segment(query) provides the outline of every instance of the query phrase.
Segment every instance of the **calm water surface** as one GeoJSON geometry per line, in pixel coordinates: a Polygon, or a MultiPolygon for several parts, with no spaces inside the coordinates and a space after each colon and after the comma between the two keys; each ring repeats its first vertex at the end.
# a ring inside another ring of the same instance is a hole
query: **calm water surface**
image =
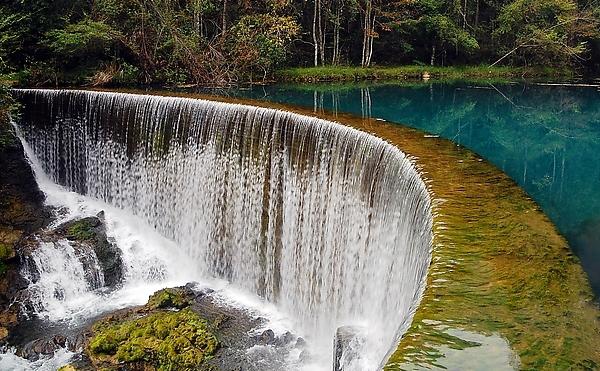
{"type": "Polygon", "coordinates": [[[597,296],[600,294],[600,90],[596,87],[571,87],[531,84],[447,84],[438,83],[413,86],[389,85],[273,85],[226,93],[233,95],[302,105],[312,107],[315,111],[324,109],[360,114],[395,122],[447,138],[476,152],[506,172],[538,202],[567,240],[579,258],[597,296]]]}

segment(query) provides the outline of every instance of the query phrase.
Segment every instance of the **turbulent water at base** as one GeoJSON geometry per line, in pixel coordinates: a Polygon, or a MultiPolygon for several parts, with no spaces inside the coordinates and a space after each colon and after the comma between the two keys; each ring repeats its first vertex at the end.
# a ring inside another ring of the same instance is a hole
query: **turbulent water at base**
{"type": "MultiPolygon", "coordinates": [[[[123,287],[108,294],[76,282],[78,296],[97,297],[48,318],[55,321],[105,311],[140,300],[127,298],[143,288],[148,292],[174,282],[218,280],[240,292],[253,293],[286,319],[293,331],[306,339],[321,370],[331,370],[334,334],[340,326],[353,326],[360,329],[359,357],[347,357],[343,370],[374,370],[380,368],[410,323],[421,296],[430,259],[432,218],[428,193],[417,171],[402,152],[376,137],[338,124],[276,110],[192,99],[89,91],[15,90],[15,94],[26,107],[18,125],[24,139],[49,179],[73,192],[61,191],[73,198],[86,198],[70,208],[89,208],[88,214],[105,209],[109,235],[123,251],[126,272],[123,287]]],[[[75,270],[68,275],[73,282],[58,282],[67,290],[81,275],[75,270]]],[[[63,245],[64,256],[68,258],[69,248],[63,245]]]]}

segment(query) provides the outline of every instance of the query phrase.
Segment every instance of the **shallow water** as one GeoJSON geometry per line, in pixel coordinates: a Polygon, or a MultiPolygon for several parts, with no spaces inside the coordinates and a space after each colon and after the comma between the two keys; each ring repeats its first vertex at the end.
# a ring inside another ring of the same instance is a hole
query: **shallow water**
{"type": "Polygon", "coordinates": [[[358,114],[400,123],[449,139],[478,153],[505,172],[530,194],[550,218],[578,256],[596,294],[600,296],[600,90],[596,87],[574,87],[528,84],[470,84],[466,83],[448,84],[442,83],[403,85],[367,83],[354,85],[281,85],[257,86],[244,90],[215,92],[220,94],[296,104],[311,107],[316,113],[324,109],[358,114]]]}

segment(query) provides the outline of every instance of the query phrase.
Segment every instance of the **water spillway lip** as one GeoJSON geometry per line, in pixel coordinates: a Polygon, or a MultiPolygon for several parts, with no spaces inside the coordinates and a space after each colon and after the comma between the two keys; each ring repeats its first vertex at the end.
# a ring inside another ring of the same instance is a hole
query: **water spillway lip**
{"type": "Polygon", "coordinates": [[[413,163],[397,146],[363,131],[331,121],[279,110],[180,97],[163,97],[125,93],[55,90],[18,90],[16,95],[33,106],[46,104],[53,109],[37,110],[58,117],[51,135],[37,137],[33,127],[28,134],[34,143],[38,140],[38,152],[56,178],[89,195],[129,210],[181,245],[198,264],[202,273],[218,275],[276,302],[313,333],[330,332],[323,336],[329,347],[335,329],[356,317],[369,319],[375,328],[382,328],[377,341],[365,342],[377,363],[391,352],[410,323],[424,290],[432,246],[431,194],[413,163]],[[74,131],[69,122],[83,117],[86,121],[74,131]],[[95,142],[89,133],[106,135],[109,140],[95,142]],[[196,151],[194,140],[210,145],[196,151]],[[43,142],[56,133],[58,140],[43,142]],[[246,157],[265,161],[246,161],[246,157]]]}

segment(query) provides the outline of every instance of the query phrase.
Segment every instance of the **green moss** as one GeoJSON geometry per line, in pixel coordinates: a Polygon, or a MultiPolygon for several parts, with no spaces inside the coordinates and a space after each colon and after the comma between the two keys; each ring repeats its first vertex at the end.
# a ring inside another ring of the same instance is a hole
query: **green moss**
{"type": "Polygon", "coordinates": [[[10,264],[10,263],[5,262],[8,260],[16,256],[12,244],[2,243],[0,243],[0,276],[9,268],[10,264]]]}
{"type": "Polygon", "coordinates": [[[191,300],[183,290],[177,289],[171,289],[167,288],[156,292],[150,297],[148,302],[146,306],[150,309],[167,308],[174,308],[181,309],[191,305],[191,300]]]}
{"type": "Polygon", "coordinates": [[[0,260],[4,261],[13,257],[14,257],[14,250],[12,244],[2,243],[0,243],[0,260]]]}
{"type": "Polygon", "coordinates": [[[95,232],[92,226],[88,222],[84,221],[78,221],[68,228],[68,237],[80,241],[93,241],[95,236],[95,232]]]}
{"type": "Polygon", "coordinates": [[[109,358],[116,363],[145,362],[152,364],[160,371],[185,370],[193,370],[205,360],[210,358],[217,350],[218,342],[215,336],[208,331],[208,324],[189,308],[177,312],[171,311],[160,311],[138,319],[130,320],[117,324],[106,321],[99,322],[93,328],[97,333],[90,342],[88,349],[92,357],[103,358],[109,358]]]}

